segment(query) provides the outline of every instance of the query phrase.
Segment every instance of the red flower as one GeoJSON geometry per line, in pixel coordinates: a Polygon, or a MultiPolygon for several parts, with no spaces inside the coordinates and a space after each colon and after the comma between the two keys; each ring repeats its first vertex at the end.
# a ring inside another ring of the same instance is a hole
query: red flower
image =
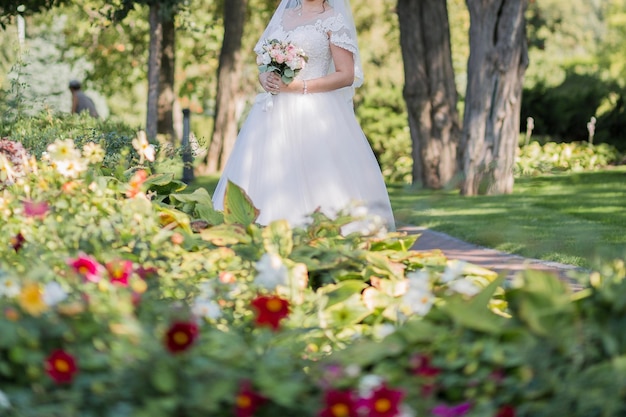
{"type": "Polygon", "coordinates": [[[351,391],[346,391],[332,390],[325,393],[325,407],[319,414],[320,417],[358,417],[357,408],[357,404],[351,391]]]}
{"type": "Polygon", "coordinates": [[[49,210],[49,206],[47,202],[43,201],[44,202],[35,202],[31,200],[28,200],[23,202],[24,215],[27,217],[32,217],[40,219],[43,219],[49,210]]]}
{"type": "Polygon", "coordinates": [[[25,242],[25,238],[20,231],[19,233],[10,239],[11,246],[12,246],[16,253],[17,252],[22,248],[22,247],[25,242]]]}
{"type": "Polygon", "coordinates": [[[80,254],[77,258],[68,260],[68,263],[75,271],[85,279],[92,282],[96,282],[100,281],[101,277],[100,275],[103,269],[102,265],[101,265],[92,257],[84,254],[80,254]]]}
{"type": "Polygon", "coordinates": [[[505,405],[501,407],[500,407],[497,412],[495,416],[496,417],[515,417],[516,413],[515,414],[515,409],[510,405],[505,405]]]}
{"type": "Polygon", "coordinates": [[[133,271],[133,262],[126,260],[117,260],[115,261],[111,261],[106,264],[106,268],[109,274],[110,279],[111,283],[118,284],[124,286],[128,286],[128,278],[132,275],[133,271]]]}
{"type": "Polygon", "coordinates": [[[257,311],[256,324],[263,325],[269,325],[274,330],[278,329],[280,320],[288,316],[289,312],[289,303],[288,301],[277,296],[259,296],[251,302],[257,311]]]}
{"type": "Polygon", "coordinates": [[[257,409],[265,400],[263,396],[253,391],[248,380],[242,383],[242,384],[236,397],[235,412],[236,417],[252,417],[257,409]]]}
{"type": "Polygon", "coordinates": [[[54,350],[48,357],[45,362],[45,369],[49,376],[57,383],[70,383],[77,372],[76,362],[73,356],[62,350],[54,350]]]}
{"type": "Polygon", "coordinates": [[[418,354],[413,356],[411,360],[412,370],[414,374],[419,376],[426,377],[433,377],[438,375],[441,371],[439,368],[432,366],[430,357],[426,355],[422,354],[418,354]]]}
{"type": "Polygon", "coordinates": [[[370,398],[365,400],[364,404],[369,411],[367,415],[370,417],[393,417],[399,414],[399,410],[398,408],[404,396],[403,392],[399,390],[394,390],[390,389],[384,385],[382,385],[373,392],[370,398]]]}
{"type": "Polygon", "coordinates": [[[166,334],[166,339],[165,341],[167,349],[172,353],[179,353],[188,349],[191,344],[197,339],[199,331],[198,326],[192,322],[176,322],[171,325],[166,334]]]}

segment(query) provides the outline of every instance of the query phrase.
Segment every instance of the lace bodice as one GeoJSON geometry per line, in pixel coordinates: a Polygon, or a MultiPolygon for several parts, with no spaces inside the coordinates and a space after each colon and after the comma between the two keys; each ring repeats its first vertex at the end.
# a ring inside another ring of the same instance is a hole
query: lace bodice
{"type": "Polygon", "coordinates": [[[275,28],[271,32],[270,38],[290,41],[304,50],[308,57],[307,63],[304,69],[299,73],[297,78],[310,79],[322,77],[332,70],[332,58],[330,48],[330,43],[334,44],[355,53],[357,49],[356,41],[349,36],[343,16],[333,11],[331,11],[320,18],[290,28],[285,19],[275,28]]]}

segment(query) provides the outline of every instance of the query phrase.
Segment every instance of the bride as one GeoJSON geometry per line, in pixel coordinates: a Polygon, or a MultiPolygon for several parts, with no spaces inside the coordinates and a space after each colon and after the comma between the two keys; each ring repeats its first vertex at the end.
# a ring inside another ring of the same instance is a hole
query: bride
{"type": "Polygon", "coordinates": [[[353,88],[362,85],[363,77],[355,28],[348,0],[282,0],[255,48],[257,54],[263,54],[263,46],[269,40],[288,41],[304,51],[308,58],[304,67],[290,83],[286,84],[276,72],[261,72],[258,79],[266,93],[259,95],[240,132],[213,196],[215,209],[223,209],[225,189],[229,181],[244,189],[260,212],[258,223],[265,225],[276,219],[287,219],[292,225],[299,226],[306,224],[309,215],[317,209],[331,217],[351,206],[365,206],[370,217],[384,222],[388,230],[394,230],[395,226],[388,195],[378,163],[356,119],[352,103],[353,88]]]}

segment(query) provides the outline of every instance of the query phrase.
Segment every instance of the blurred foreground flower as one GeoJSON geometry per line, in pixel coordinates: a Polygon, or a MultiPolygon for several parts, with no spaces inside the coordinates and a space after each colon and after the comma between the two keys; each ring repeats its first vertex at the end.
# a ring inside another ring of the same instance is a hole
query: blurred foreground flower
{"type": "Polygon", "coordinates": [[[46,360],[45,365],[46,373],[57,383],[70,383],[77,372],[76,362],[73,356],[62,350],[54,350],[46,360]]]}
{"type": "Polygon", "coordinates": [[[282,319],[288,316],[289,312],[289,303],[288,301],[277,296],[259,296],[252,301],[253,306],[257,311],[257,315],[255,323],[259,325],[269,325],[273,330],[277,330],[279,328],[279,324],[282,319]]]}
{"type": "Polygon", "coordinates": [[[96,282],[100,281],[102,272],[104,271],[104,267],[94,258],[88,255],[84,254],[80,254],[77,258],[71,259],[68,262],[69,266],[73,268],[75,272],[82,276],[86,280],[92,282],[96,282]]]}
{"type": "Polygon", "coordinates": [[[45,311],[49,309],[43,297],[43,291],[39,284],[35,283],[30,283],[23,286],[19,295],[19,303],[21,308],[33,316],[37,316],[41,315],[45,311]]]}
{"type": "Polygon", "coordinates": [[[236,398],[235,413],[236,417],[252,417],[259,406],[265,401],[264,397],[253,390],[249,381],[242,382],[242,384],[236,398]]]}
{"type": "Polygon", "coordinates": [[[343,391],[335,390],[331,390],[325,393],[325,408],[319,413],[320,417],[358,417],[357,403],[354,398],[354,394],[348,390],[343,391]]]}
{"type": "Polygon", "coordinates": [[[199,332],[198,326],[192,322],[176,322],[171,325],[166,334],[165,343],[168,350],[172,353],[179,353],[188,349],[194,342],[197,339],[199,332]]]}

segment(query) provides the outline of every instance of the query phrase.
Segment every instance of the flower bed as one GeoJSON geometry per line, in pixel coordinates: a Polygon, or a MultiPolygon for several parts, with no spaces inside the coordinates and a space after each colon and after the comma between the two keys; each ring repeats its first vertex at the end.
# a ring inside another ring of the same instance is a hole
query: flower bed
{"type": "Polygon", "coordinates": [[[229,184],[223,213],[213,210],[209,195],[203,190],[185,194],[184,185],[166,174],[151,174],[152,151],[140,135],[134,143],[142,161],[104,176],[96,144],[77,149],[71,142],[57,141],[48,149],[47,160],[27,163],[25,173],[0,193],[0,232],[5,238],[0,263],[0,416],[160,417],[239,416],[572,416],[619,415],[625,411],[623,394],[624,338],[618,330],[624,320],[624,264],[619,262],[591,278],[591,285],[574,295],[553,276],[527,272],[514,284],[476,265],[447,260],[439,251],[420,253],[409,250],[417,237],[376,228],[346,235],[341,234],[361,210],[343,213],[333,220],[314,212],[309,227],[295,229],[280,220],[262,228],[254,223],[258,212],[240,189],[229,184]]]}

